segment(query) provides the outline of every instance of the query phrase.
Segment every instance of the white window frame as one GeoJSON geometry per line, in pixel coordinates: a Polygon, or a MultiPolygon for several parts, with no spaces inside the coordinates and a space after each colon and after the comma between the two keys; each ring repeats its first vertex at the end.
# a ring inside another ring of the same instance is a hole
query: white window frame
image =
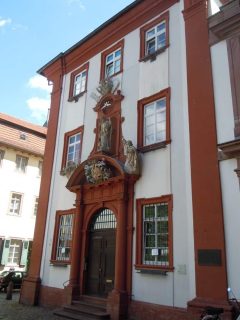
{"type": "Polygon", "coordinates": [[[75,75],[74,79],[73,92],[73,96],[77,96],[86,90],[87,73],[87,69],[85,69],[79,73],[76,75],[75,75]]]}
{"type": "Polygon", "coordinates": [[[122,48],[120,47],[106,56],[105,61],[105,77],[110,77],[117,73],[121,71],[121,66],[122,52],[122,48]],[[120,55],[116,56],[116,53],[119,52],[120,50],[120,55]],[[108,61],[109,57],[111,57],[112,55],[112,59],[108,61]],[[110,72],[109,74],[109,70],[113,70],[110,72]],[[112,68],[112,69],[109,68],[113,67],[112,68]]]}
{"type": "Polygon", "coordinates": [[[165,47],[166,46],[167,36],[167,23],[165,19],[160,22],[160,23],[146,31],[145,36],[145,54],[148,55],[152,54],[158,50],[165,47]],[[149,52],[149,45],[150,43],[154,43],[154,50],[151,52],[149,52]],[[164,41],[161,41],[161,43],[158,43],[158,37],[162,36],[164,33],[165,37],[164,35],[164,41]],[[165,25],[166,26],[162,29],[158,31],[158,27],[163,26],[161,25],[165,25]],[[151,31],[153,34],[149,36],[148,35],[151,31]]]}
{"type": "Polygon", "coordinates": [[[28,162],[28,158],[20,155],[16,155],[16,170],[19,172],[26,173],[26,170],[28,162]]]}
{"type": "Polygon", "coordinates": [[[7,264],[12,266],[16,266],[20,264],[19,263],[21,258],[21,253],[22,241],[20,240],[15,239],[11,239],[10,241],[8,257],[7,264]]]}
{"type": "Polygon", "coordinates": [[[77,133],[68,137],[67,155],[66,158],[66,167],[67,167],[72,164],[79,164],[80,162],[80,157],[82,138],[82,133],[80,132],[77,133]],[[75,141],[72,143],[69,141],[73,138],[75,138],[75,141]],[[77,136],[79,136],[79,140],[77,142],[76,140],[77,136]],[[70,155],[72,155],[73,153],[73,158],[71,157],[73,159],[70,159],[70,155]],[[73,148],[73,151],[70,152],[70,149],[73,148]],[[78,150],[77,148],[78,146],[78,150]]]}
{"type": "Polygon", "coordinates": [[[22,202],[23,198],[23,194],[15,192],[11,192],[9,207],[8,213],[11,215],[20,216],[21,212],[22,202]]]}
{"type": "Polygon", "coordinates": [[[144,106],[144,132],[143,136],[144,140],[144,146],[151,145],[156,143],[161,142],[166,140],[167,128],[167,113],[166,115],[167,109],[167,101],[166,96],[162,98],[152,102],[145,105],[144,106]],[[149,135],[149,129],[152,125],[153,127],[153,140],[150,142],[147,141],[147,137],[151,135],[150,133],[149,135]],[[157,107],[157,103],[161,101],[165,101],[165,105],[164,108],[160,107],[158,111],[157,107]],[[147,109],[149,108],[150,110],[150,107],[153,107],[153,111],[151,114],[147,114],[147,109]],[[151,116],[153,119],[153,123],[149,125],[147,123],[149,120],[151,116]],[[157,128],[160,127],[164,124],[164,130],[160,129],[157,128]],[[163,132],[163,137],[161,138],[157,138],[159,137],[161,132],[163,132]],[[161,118],[165,118],[162,122],[161,118]],[[159,120],[158,118],[160,118],[160,122],[159,120]]]}

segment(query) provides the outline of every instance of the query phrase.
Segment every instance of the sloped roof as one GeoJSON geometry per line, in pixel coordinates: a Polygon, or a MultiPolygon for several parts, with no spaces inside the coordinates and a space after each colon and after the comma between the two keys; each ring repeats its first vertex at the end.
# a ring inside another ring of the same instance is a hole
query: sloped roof
{"type": "Polygon", "coordinates": [[[1,113],[0,114],[0,146],[3,145],[9,147],[15,148],[15,149],[35,155],[42,156],[44,155],[45,143],[47,131],[47,128],[39,126],[11,116],[1,113]]]}

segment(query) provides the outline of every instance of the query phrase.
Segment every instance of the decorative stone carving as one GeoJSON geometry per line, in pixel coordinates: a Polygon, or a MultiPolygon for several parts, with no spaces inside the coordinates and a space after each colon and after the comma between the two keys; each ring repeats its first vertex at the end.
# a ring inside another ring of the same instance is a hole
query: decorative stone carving
{"type": "Polygon", "coordinates": [[[97,94],[93,92],[91,95],[91,96],[94,100],[98,102],[103,96],[108,94],[110,93],[115,94],[117,91],[120,85],[120,83],[118,79],[107,78],[100,80],[98,87],[96,88],[97,94]]]}
{"type": "Polygon", "coordinates": [[[112,131],[112,126],[111,119],[109,118],[102,118],[100,121],[99,132],[98,151],[102,151],[109,152],[111,149],[112,131]]]}
{"type": "Polygon", "coordinates": [[[125,171],[130,174],[139,174],[140,169],[139,164],[139,159],[138,154],[136,149],[133,145],[131,140],[126,141],[125,139],[122,139],[123,144],[124,148],[124,154],[126,155],[126,159],[124,167],[125,171]]]}
{"type": "Polygon", "coordinates": [[[100,183],[107,180],[112,176],[112,172],[110,168],[107,167],[106,163],[102,160],[91,160],[93,161],[89,161],[84,167],[85,175],[88,183],[97,184],[95,183],[100,183]]]}
{"type": "Polygon", "coordinates": [[[69,178],[74,171],[78,166],[79,165],[73,162],[70,162],[69,164],[60,171],[60,175],[65,176],[67,176],[69,178]]]}

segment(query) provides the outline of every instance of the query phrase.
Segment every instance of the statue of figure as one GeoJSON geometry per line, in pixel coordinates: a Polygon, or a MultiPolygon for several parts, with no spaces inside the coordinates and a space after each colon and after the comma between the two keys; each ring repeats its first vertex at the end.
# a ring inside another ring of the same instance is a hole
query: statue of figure
{"type": "Polygon", "coordinates": [[[126,154],[126,159],[124,167],[126,172],[130,174],[139,174],[139,160],[137,151],[135,147],[133,146],[132,141],[123,139],[124,151],[125,156],[126,154]]]}
{"type": "Polygon", "coordinates": [[[99,137],[98,150],[101,151],[110,151],[111,147],[112,126],[111,120],[110,118],[104,119],[103,117],[101,120],[99,133],[99,137]]]}

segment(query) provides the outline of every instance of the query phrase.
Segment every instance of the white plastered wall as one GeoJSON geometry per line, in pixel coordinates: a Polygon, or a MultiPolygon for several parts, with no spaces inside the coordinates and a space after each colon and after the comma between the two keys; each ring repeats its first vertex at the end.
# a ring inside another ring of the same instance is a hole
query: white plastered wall
{"type": "MultiPolygon", "coordinates": [[[[235,158],[221,161],[219,165],[221,181],[224,218],[225,239],[227,262],[227,272],[228,286],[230,286],[239,300],[240,298],[240,282],[239,278],[240,262],[240,255],[238,252],[237,245],[239,242],[239,233],[240,217],[239,213],[240,203],[239,181],[235,172],[234,171],[237,167],[237,162],[235,158]]],[[[235,139],[234,134],[234,119],[232,101],[229,68],[227,46],[226,41],[222,41],[211,47],[211,53],[213,72],[215,107],[217,126],[217,131],[218,143],[224,143],[235,139]]]]}
{"type": "Polygon", "coordinates": [[[35,221],[34,211],[35,201],[39,194],[40,179],[38,166],[40,158],[8,148],[1,146],[1,150],[5,150],[5,154],[0,169],[0,222],[0,237],[3,237],[7,239],[14,238],[21,239],[32,240],[34,231],[35,221]],[[22,204],[19,216],[9,214],[9,209],[11,196],[11,192],[22,194],[22,204]],[[23,173],[16,171],[16,154],[28,157],[28,163],[26,173],[23,173]]]}
{"type": "MultiPolygon", "coordinates": [[[[139,29],[133,31],[125,37],[123,74],[118,77],[121,83],[120,87],[124,96],[122,103],[122,115],[125,119],[122,125],[122,129],[124,138],[132,141],[135,146],[137,145],[137,101],[169,87],[171,88],[171,134],[172,142],[165,148],[141,154],[142,162],[142,174],[135,186],[135,199],[156,197],[168,194],[173,194],[173,222],[174,228],[173,232],[174,252],[174,272],[169,272],[167,276],[137,273],[133,266],[132,278],[133,292],[133,299],[148,302],[174,306],[185,307],[188,300],[195,296],[195,287],[193,239],[190,172],[187,103],[185,48],[184,24],[182,13],[182,1],[170,8],[170,47],[157,57],[155,61],[139,62],[139,29]]],[[[89,69],[87,93],[76,102],[68,102],[70,74],[66,75],[64,80],[56,148],[50,197],[50,203],[48,211],[47,234],[45,241],[45,255],[41,273],[44,285],[62,288],[62,283],[69,279],[69,267],[65,268],[51,266],[49,262],[51,253],[56,210],[72,209],[75,198],[65,187],[67,179],[59,175],[61,165],[64,133],[74,129],[85,123],[82,153],[82,161],[86,160],[92,150],[95,138],[93,131],[96,125],[96,113],[92,110],[96,103],[91,97],[99,82],[101,55],[99,54],[89,60],[89,69]]],[[[135,233],[134,235],[133,262],[135,262],[135,233]]],[[[134,208],[134,223],[136,223],[134,208]]]]}

